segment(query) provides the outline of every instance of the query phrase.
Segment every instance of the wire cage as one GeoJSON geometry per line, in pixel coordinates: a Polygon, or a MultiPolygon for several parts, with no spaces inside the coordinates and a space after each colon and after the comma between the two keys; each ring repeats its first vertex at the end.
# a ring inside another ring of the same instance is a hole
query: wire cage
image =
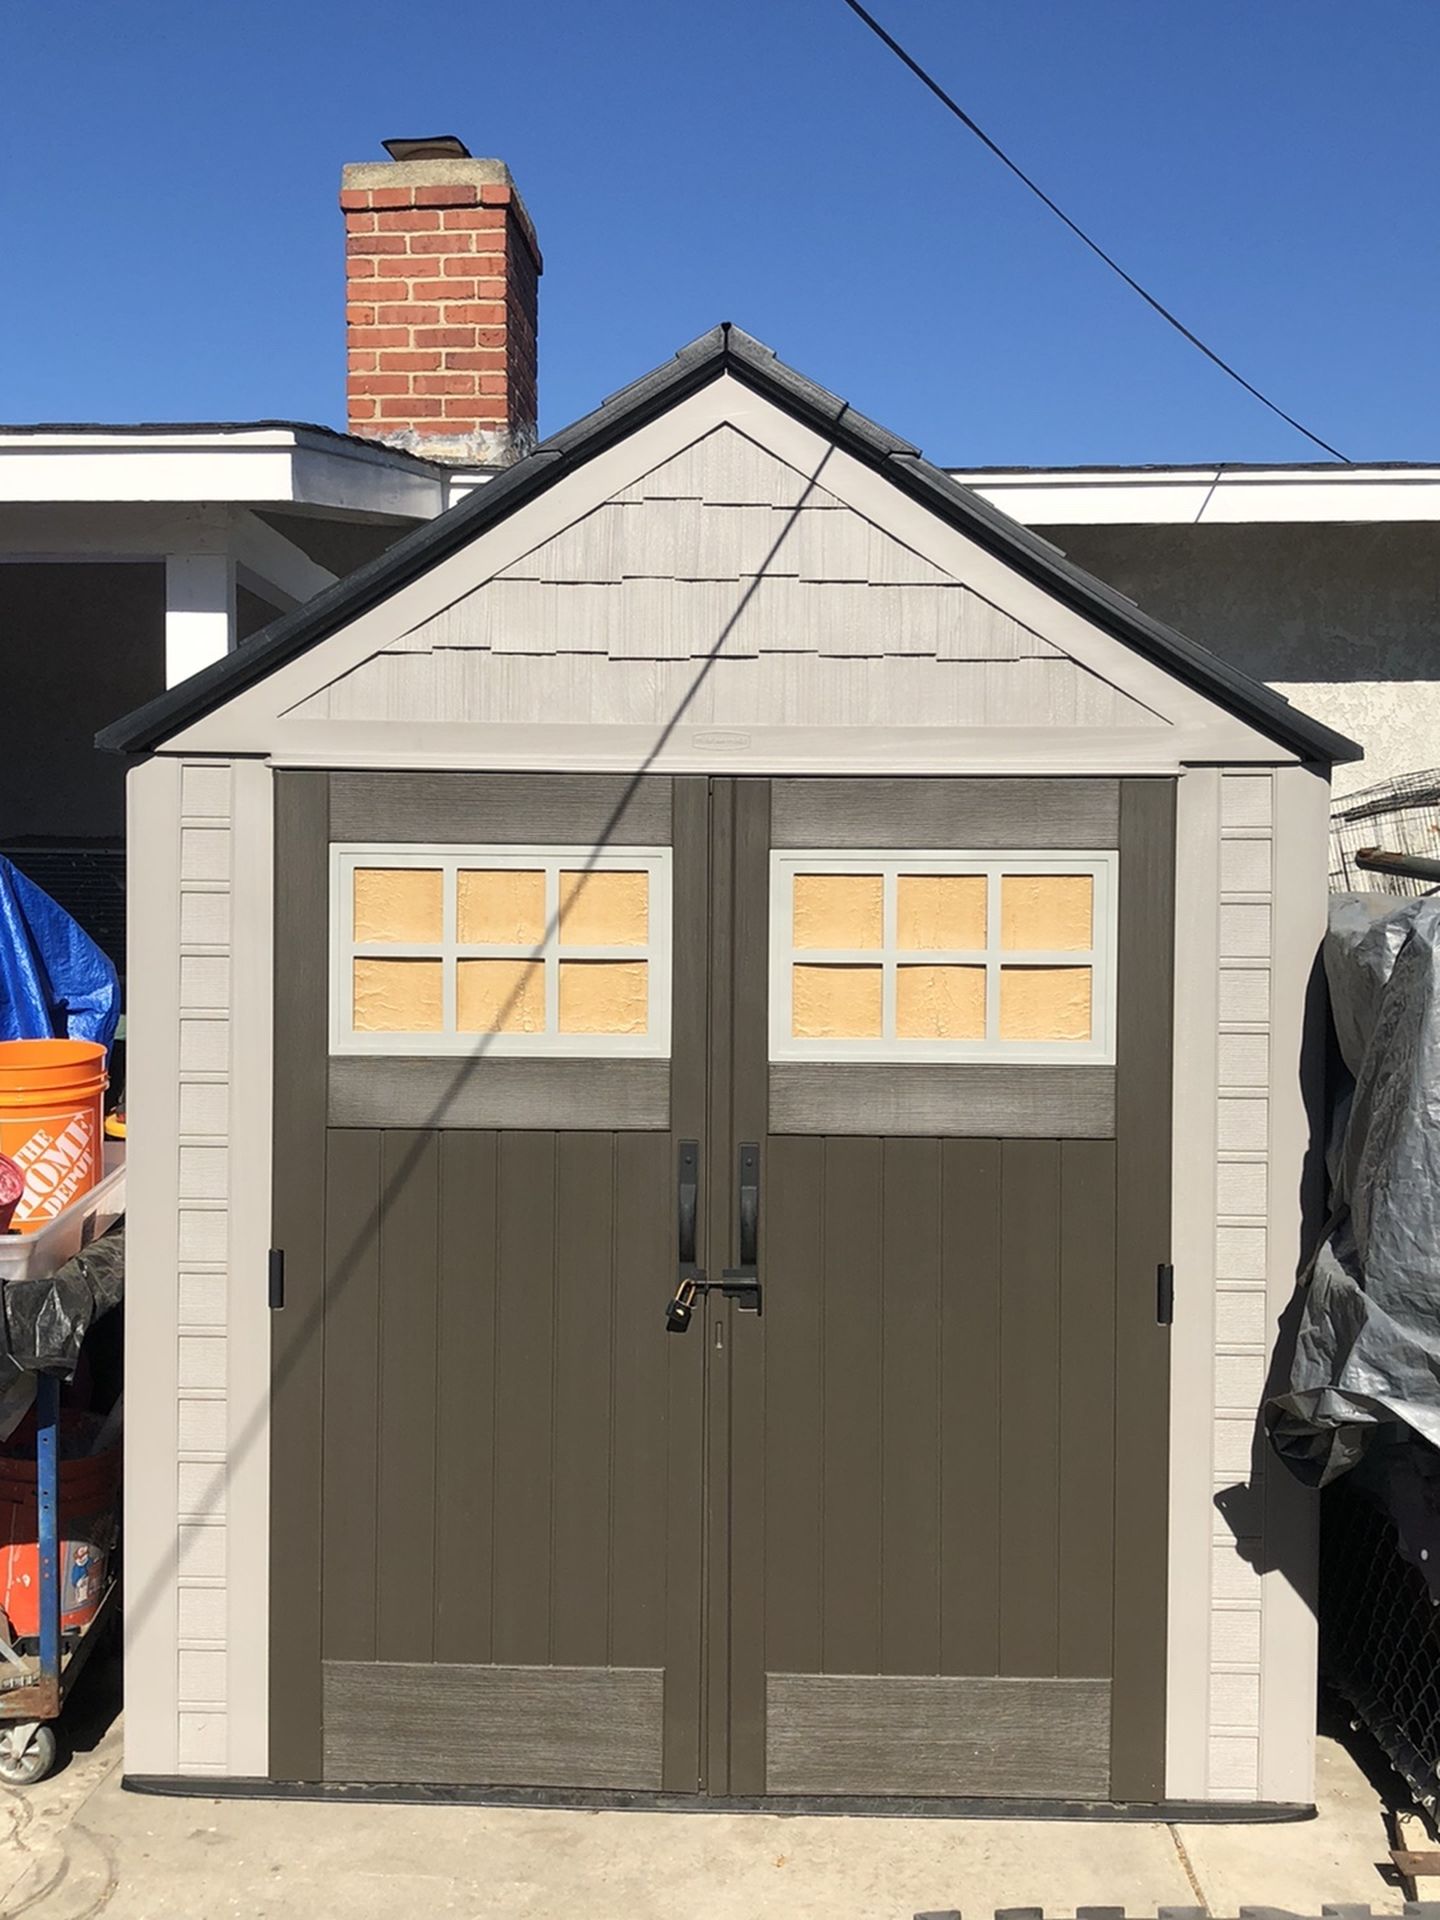
{"type": "Polygon", "coordinates": [[[1393,852],[1440,858],[1440,768],[1408,775],[1337,799],[1332,806],[1330,841],[1331,889],[1338,891],[1378,891],[1405,897],[1419,897],[1434,890],[1435,882],[1360,869],[1354,862],[1357,851],[1375,846],[1393,852]]]}
{"type": "Polygon", "coordinates": [[[1417,1804],[1434,1816],[1440,1813],[1440,1614],[1423,1575],[1399,1550],[1397,1529],[1377,1504],[1342,1481],[1326,1490],[1321,1508],[1320,1661],[1323,1678],[1341,1695],[1411,1789],[1417,1804]]]}

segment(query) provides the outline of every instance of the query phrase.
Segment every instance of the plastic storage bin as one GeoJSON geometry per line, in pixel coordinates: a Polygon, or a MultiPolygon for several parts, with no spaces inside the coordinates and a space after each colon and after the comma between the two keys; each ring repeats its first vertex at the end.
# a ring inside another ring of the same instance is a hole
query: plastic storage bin
{"type": "Polygon", "coordinates": [[[55,1219],[42,1228],[24,1234],[12,1231],[0,1234],[0,1284],[32,1278],[47,1278],[104,1231],[125,1211],[125,1144],[106,1142],[104,1177],[90,1191],[66,1207],[55,1219]]]}

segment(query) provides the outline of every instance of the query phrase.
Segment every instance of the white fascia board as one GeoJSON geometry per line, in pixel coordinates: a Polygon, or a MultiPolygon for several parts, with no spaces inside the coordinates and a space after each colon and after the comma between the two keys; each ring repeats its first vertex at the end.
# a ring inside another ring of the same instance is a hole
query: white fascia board
{"type": "Polygon", "coordinates": [[[1440,468],[1236,471],[1216,467],[1208,470],[1102,471],[1010,474],[949,468],[953,477],[1023,524],[1036,527],[1099,524],[1205,524],[1419,522],[1440,520],[1440,468]]]}
{"type": "Polygon", "coordinates": [[[387,451],[284,428],[189,434],[158,429],[154,434],[78,433],[0,434],[0,504],[137,502],[173,504],[230,503],[281,506],[292,504],[427,519],[448,505],[448,477],[395,457],[387,451]]]}

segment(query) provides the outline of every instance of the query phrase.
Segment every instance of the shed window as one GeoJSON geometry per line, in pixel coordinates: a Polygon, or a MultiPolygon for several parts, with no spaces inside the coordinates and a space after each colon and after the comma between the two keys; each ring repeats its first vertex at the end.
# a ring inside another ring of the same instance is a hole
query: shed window
{"type": "Polygon", "coordinates": [[[670,1048],[670,854],[668,849],[364,846],[332,848],[331,1045],[335,1053],[435,1053],[555,1056],[665,1056],[670,1048]]]}
{"type": "Polygon", "coordinates": [[[1114,853],[913,851],[784,853],[772,857],[771,1057],[778,1060],[991,1060],[1092,1063],[1113,1061],[1115,868],[1114,853]]]}

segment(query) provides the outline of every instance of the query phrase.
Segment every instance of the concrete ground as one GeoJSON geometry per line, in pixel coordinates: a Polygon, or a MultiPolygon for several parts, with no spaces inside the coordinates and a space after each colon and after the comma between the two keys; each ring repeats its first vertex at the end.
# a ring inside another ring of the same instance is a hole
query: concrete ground
{"type": "Polygon", "coordinates": [[[915,1914],[957,1908],[974,1920],[1002,1906],[1042,1906],[1052,1915],[1093,1903],[1153,1916],[1159,1905],[1204,1905],[1212,1914],[1234,1916],[1240,1905],[1271,1905],[1318,1916],[1322,1904],[1360,1903],[1398,1914],[1403,1895],[1381,1872],[1388,1853],[1379,1791],[1337,1738],[1321,1738],[1318,1821],[1288,1826],[1188,1826],[576,1812],[155,1798],[122,1793],[120,1726],[113,1709],[116,1675],[96,1672],[77,1701],[70,1763],[48,1781],[27,1790],[0,1789],[0,1914],[7,1920],[194,1920],[232,1914],[251,1920],[312,1920],[316,1914],[370,1920],[449,1914],[511,1920],[911,1920],[915,1914]]]}

